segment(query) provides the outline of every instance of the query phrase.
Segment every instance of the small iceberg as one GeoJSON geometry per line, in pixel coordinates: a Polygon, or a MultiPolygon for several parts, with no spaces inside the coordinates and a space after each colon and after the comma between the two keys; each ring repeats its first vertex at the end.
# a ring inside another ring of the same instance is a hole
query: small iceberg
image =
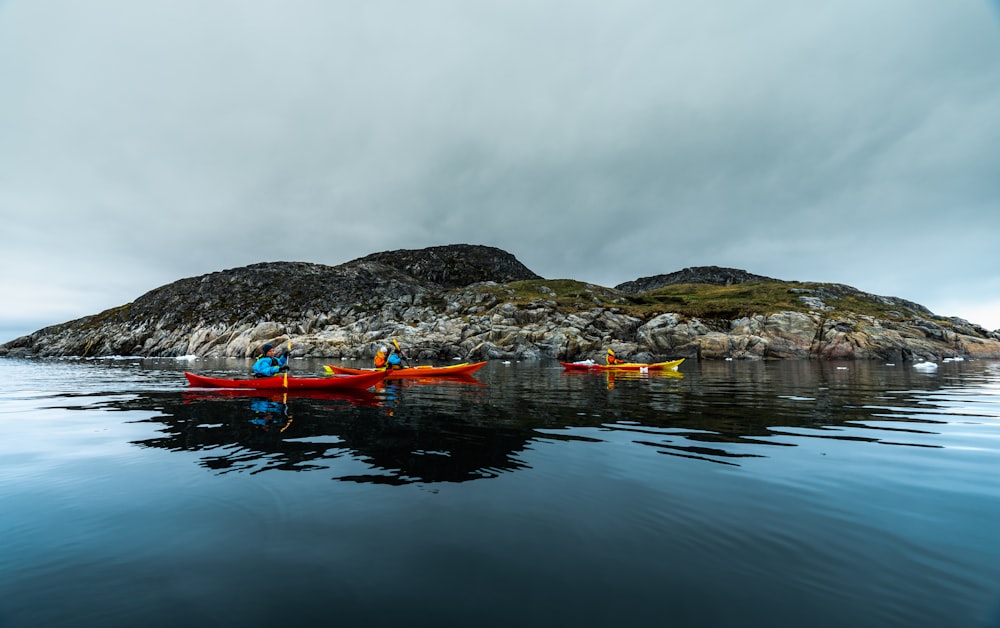
{"type": "Polygon", "coordinates": [[[914,368],[918,370],[925,371],[937,371],[938,365],[933,362],[923,361],[914,364],[914,368]]]}

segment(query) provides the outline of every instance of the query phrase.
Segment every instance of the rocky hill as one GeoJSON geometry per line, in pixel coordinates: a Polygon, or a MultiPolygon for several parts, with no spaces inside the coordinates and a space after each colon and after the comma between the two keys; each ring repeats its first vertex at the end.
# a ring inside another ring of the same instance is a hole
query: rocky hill
{"type": "Polygon", "coordinates": [[[680,271],[642,278],[616,285],[617,290],[634,293],[640,293],[671,285],[684,284],[699,284],[722,285],[726,286],[735,284],[758,281],[780,281],[767,277],[753,274],[742,270],[712,266],[686,268],[680,271]]]}
{"type": "Polygon", "coordinates": [[[430,283],[443,288],[459,288],[479,282],[490,281],[501,283],[542,278],[523,265],[511,254],[496,248],[477,245],[452,245],[413,250],[399,250],[370,254],[355,263],[376,262],[391,266],[424,283],[430,283]]]}
{"type": "Polygon", "coordinates": [[[251,357],[265,341],[278,344],[291,340],[294,356],[368,358],[381,345],[397,339],[413,358],[433,361],[454,359],[599,358],[609,347],[640,362],[680,357],[699,359],[780,359],[797,358],[911,360],[956,357],[1000,358],[1000,336],[960,319],[938,317],[924,307],[903,299],[868,294],[845,285],[787,282],[732,269],[704,266],[641,279],[610,288],[568,280],[544,280],[505,251],[487,246],[453,245],[378,253],[336,266],[294,262],[262,263],[181,280],[146,293],[133,302],[100,313],[44,329],[0,346],[0,355],[33,357],[126,355],[251,357]]]}

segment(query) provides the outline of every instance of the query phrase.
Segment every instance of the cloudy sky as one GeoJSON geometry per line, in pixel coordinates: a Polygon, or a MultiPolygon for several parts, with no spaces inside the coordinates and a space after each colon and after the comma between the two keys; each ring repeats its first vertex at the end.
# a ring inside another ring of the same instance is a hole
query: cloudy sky
{"type": "Polygon", "coordinates": [[[1000,7],[998,0],[842,0],[820,4],[795,0],[614,0],[423,0],[143,0],[0,0],[0,191],[5,259],[0,269],[0,341],[126,303],[174,280],[264,261],[303,261],[335,265],[378,251],[462,243],[499,246],[544,278],[574,278],[606,286],[699,265],[727,266],[782,279],[844,283],[875,294],[901,297],[993,329],[1000,328],[1000,7]]]}

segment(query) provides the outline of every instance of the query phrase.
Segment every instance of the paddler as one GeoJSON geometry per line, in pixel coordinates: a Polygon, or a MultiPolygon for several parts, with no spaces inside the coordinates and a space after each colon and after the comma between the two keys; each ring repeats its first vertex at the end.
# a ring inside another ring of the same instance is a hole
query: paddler
{"type": "Polygon", "coordinates": [[[400,369],[404,368],[402,363],[402,359],[399,351],[394,347],[389,354],[387,360],[387,367],[390,369],[400,369]]]}
{"type": "Polygon", "coordinates": [[[380,369],[386,368],[387,364],[387,347],[381,346],[377,351],[374,357],[373,363],[375,368],[380,369]]]}
{"type": "Polygon", "coordinates": [[[288,370],[287,363],[287,356],[283,355],[279,357],[275,357],[275,347],[269,343],[264,345],[261,350],[261,354],[253,365],[254,377],[269,377],[288,370]]]}
{"type": "Polygon", "coordinates": [[[606,361],[607,365],[611,365],[622,364],[626,363],[626,360],[621,359],[617,357],[612,349],[608,349],[607,352],[606,361]]]}

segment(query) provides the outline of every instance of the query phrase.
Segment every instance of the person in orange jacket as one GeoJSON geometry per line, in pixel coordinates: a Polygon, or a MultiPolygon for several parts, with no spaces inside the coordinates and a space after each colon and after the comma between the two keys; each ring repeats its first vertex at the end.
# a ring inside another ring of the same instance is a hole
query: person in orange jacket
{"type": "Polygon", "coordinates": [[[387,364],[387,349],[383,346],[378,349],[374,357],[374,367],[379,369],[386,368],[387,364]]]}
{"type": "Polygon", "coordinates": [[[621,359],[617,357],[612,349],[608,349],[606,359],[607,365],[611,365],[622,364],[626,363],[626,360],[621,359]]]}

